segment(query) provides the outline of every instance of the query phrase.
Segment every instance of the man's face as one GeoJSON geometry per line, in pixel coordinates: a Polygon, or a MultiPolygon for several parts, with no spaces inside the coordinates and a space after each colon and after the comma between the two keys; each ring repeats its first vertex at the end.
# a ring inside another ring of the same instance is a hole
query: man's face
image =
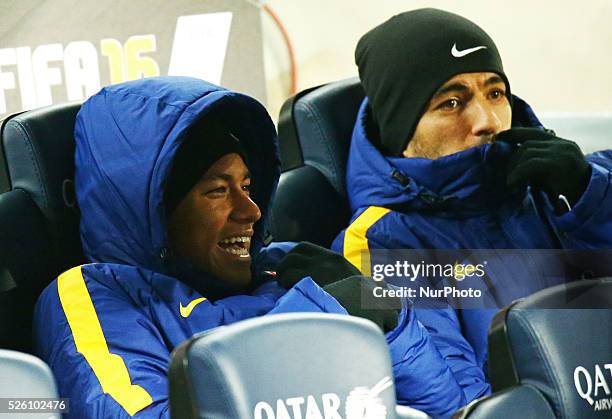
{"type": "Polygon", "coordinates": [[[442,85],[434,94],[418,123],[413,136],[403,153],[403,157],[422,157],[433,159],[459,152],[469,148],[492,142],[496,134],[510,128],[511,124],[512,111],[506,93],[506,85],[496,73],[481,72],[479,73],[466,73],[455,76],[442,85]]]}
{"type": "Polygon", "coordinates": [[[232,153],[224,156],[215,162],[182,200],[172,214],[168,224],[168,232],[171,248],[178,255],[204,271],[224,281],[236,286],[247,286],[251,279],[250,265],[251,259],[249,252],[254,223],[262,217],[258,207],[249,197],[250,177],[248,170],[239,154],[232,153]]]}

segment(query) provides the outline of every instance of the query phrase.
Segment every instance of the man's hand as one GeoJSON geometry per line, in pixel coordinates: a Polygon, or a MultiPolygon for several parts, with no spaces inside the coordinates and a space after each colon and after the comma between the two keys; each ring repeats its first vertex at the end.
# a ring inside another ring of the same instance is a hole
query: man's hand
{"type": "Polygon", "coordinates": [[[591,169],[578,145],[571,141],[557,137],[553,134],[536,128],[514,128],[497,134],[496,140],[518,145],[518,149],[510,159],[507,169],[507,184],[511,187],[524,187],[528,185],[545,191],[557,209],[564,208],[564,212],[569,209],[565,205],[559,206],[562,195],[567,200],[569,205],[573,206],[580,198],[588,185],[591,173],[591,169]]]}
{"type": "Polygon", "coordinates": [[[309,275],[318,285],[322,287],[353,275],[360,275],[360,271],[356,268],[341,255],[317,245],[307,242],[302,242],[291,250],[280,263],[277,269],[277,282],[286,289],[293,287],[298,281],[309,275]]]}
{"type": "Polygon", "coordinates": [[[401,303],[396,299],[389,297],[373,297],[373,291],[375,287],[381,287],[386,288],[385,282],[376,282],[370,278],[359,275],[355,275],[333,283],[323,287],[324,290],[335,298],[347,311],[351,315],[367,319],[378,325],[385,333],[392,330],[397,327],[401,303]]]}

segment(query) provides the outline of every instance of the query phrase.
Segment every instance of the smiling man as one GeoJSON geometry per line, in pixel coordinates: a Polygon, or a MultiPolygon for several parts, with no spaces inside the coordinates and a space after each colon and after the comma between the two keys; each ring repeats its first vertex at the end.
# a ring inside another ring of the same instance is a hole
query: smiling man
{"type": "MultiPolygon", "coordinates": [[[[336,239],[332,247],[368,275],[369,265],[361,266],[361,260],[370,260],[383,252],[371,252],[369,259],[364,253],[383,249],[612,249],[612,182],[610,152],[600,152],[585,158],[577,145],[544,129],[529,106],[511,93],[500,55],[492,39],[475,23],[452,13],[430,8],[410,11],[397,15],[368,32],[359,41],[354,54],[365,96],[353,130],[346,175],[347,194],[353,214],[350,225],[336,239]]],[[[534,251],[523,260],[510,259],[499,271],[487,272],[481,288],[484,298],[469,302],[474,309],[461,309],[463,302],[450,300],[445,309],[417,309],[417,318],[426,327],[438,353],[453,371],[453,382],[459,384],[466,402],[490,393],[487,377],[487,334],[492,318],[499,308],[512,301],[548,287],[573,279],[544,270],[548,275],[536,275],[534,267],[546,266],[549,261],[534,251]]],[[[420,301],[416,298],[415,305],[426,308],[435,302],[420,301]]],[[[504,252],[492,252],[504,260],[504,252]]]]}
{"type": "MultiPolygon", "coordinates": [[[[80,226],[81,240],[88,263],[63,273],[45,289],[36,306],[34,334],[38,354],[52,367],[61,396],[70,398],[70,418],[169,417],[167,371],[171,350],[195,333],[256,316],[295,305],[290,293],[269,280],[251,261],[263,248],[263,221],[279,175],[275,128],[264,107],[253,99],[195,79],[159,77],[106,87],[83,104],[76,120],[75,188],[81,217],[80,226]]],[[[297,287],[306,295],[316,285],[303,283],[297,287]]]]}
{"type": "Polygon", "coordinates": [[[255,224],[261,217],[261,210],[250,197],[251,177],[246,161],[246,152],[240,141],[230,130],[209,117],[203,118],[190,127],[185,135],[186,139],[177,153],[167,182],[164,200],[165,210],[168,217],[168,242],[176,263],[189,263],[201,270],[219,278],[238,291],[246,292],[251,280],[251,261],[250,248],[255,224]],[[216,139],[204,142],[202,138],[216,139]]]}
{"type": "MultiPolygon", "coordinates": [[[[249,172],[244,162],[243,154],[232,153],[224,155],[214,162],[197,183],[193,186],[174,211],[168,211],[168,204],[165,209],[171,214],[168,227],[169,241],[176,254],[182,255],[199,268],[216,276],[223,277],[232,284],[243,287],[249,284],[251,277],[250,267],[251,257],[249,252],[254,223],[261,218],[261,212],[255,203],[249,198],[250,178],[249,172]],[[210,214],[204,220],[201,214],[210,214]]],[[[179,172],[181,165],[178,161],[172,171],[179,172]]],[[[169,190],[174,190],[172,180],[168,186],[169,190]]],[[[235,141],[231,135],[229,141],[235,141]]],[[[193,156],[206,155],[202,153],[193,156]]]]}

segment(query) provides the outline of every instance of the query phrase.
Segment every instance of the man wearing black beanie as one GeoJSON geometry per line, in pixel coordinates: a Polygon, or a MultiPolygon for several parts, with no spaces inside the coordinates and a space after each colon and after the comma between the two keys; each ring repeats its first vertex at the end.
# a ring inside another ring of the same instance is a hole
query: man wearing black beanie
{"type": "MultiPolygon", "coordinates": [[[[473,22],[450,12],[430,8],[403,12],[367,32],[358,42],[354,56],[366,96],[359,110],[352,136],[346,175],[346,188],[352,214],[350,225],[339,234],[331,247],[369,277],[385,249],[612,249],[612,163],[609,152],[599,152],[585,157],[574,142],[557,137],[551,130],[545,130],[530,107],[511,92],[498,49],[489,35],[473,22]]],[[[416,316],[437,348],[436,353],[452,372],[465,404],[492,391],[487,381],[487,332],[493,316],[503,305],[548,287],[576,279],[567,272],[558,276],[534,274],[551,262],[539,252],[521,253],[525,259],[511,259],[502,251],[492,251],[505,263],[500,270],[485,270],[487,280],[457,283],[453,286],[478,286],[484,298],[448,300],[445,309],[416,309],[416,316]]],[[[415,398],[408,404],[435,415],[448,415],[439,403],[428,403],[414,388],[415,398]]],[[[417,307],[430,307],[441,302],[417,295],[414,301],[417,307]]],[[[397,263],[421,263],[421,259],[397,263]]],[[[430,368],[438,368],[437,362],[431,361],[430,368]]],[[[554,270],[562,264],[554,259],[554,270]]]]}
{"type": "Polygon", "coordinates": [[[360,39],[355,52],[355,57],[361,81],[368,98],[373,118],[381,132],[376,139],[379,147],[385,155],[398,156],[403,152],[430,100],[436,91],[454,76],[466,73],[495,73],[498,77],[497,81],[502,86],[509,101],[504,104],[511,105],[510,86],[503,70],[501,58],[493,41],[484,31],[472,22],[457,15],[434,9],[422,9],[398,15],[370,31],[360,39]]]}
{"type": "MultiPolygon", "coordinates": [[[[512,127],[527,124],[522,105],[513,116],[510,84],[504,72],[500,55],[492,39],[477,25],[463,17],[436,9],[420,9],[395,16],[366,34],[359,41],[355,52],[360,78],[368,99],[369,110],[367,131],[371,141],[386,156],[422,157],[434,159],[494,141],[496,135],[512,127]]],[[[539,129],[504,132],[499,138],[511,143],[526,143],[507,169],[507,179],[510,186],[534,185],[545,191],[559,212],[564,212],[576,203],[586,188],[590,175],[590,169],[579,148],[572,142],[558,138],[539,129]],[[535,154],[540,161],[536,168],[532,162],[535,154]],[[534,139],[538,144],[526,142],[534,139]]]]}

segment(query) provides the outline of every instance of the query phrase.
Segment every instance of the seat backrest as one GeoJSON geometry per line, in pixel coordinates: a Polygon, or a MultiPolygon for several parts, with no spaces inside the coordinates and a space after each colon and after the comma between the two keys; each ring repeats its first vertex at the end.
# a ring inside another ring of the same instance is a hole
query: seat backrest
{"type": "Polygon", "coordinates": [[[385,338],[377,327],[371,322],[355,317],[315,313],[294,313],[266,316],[248,320],[197,335],[174,350],[169,371],[171,413],[173,418],[207,418],[262,419],[286,417],[373,417],[395,418],[395,395],[390,357],[385,338]],[[371,416],[349,415],[364,409],[370,412],[371,416]],[[376,416],[385,410],[389,415],[376,416]]]}
{"type": "MultiPolygon", "coordinates": [[[[0,404],[2,411],[6,411],[8,401],[5,399],[12,399],[17,400],[27,398],[34,398],[38,399],[49,398],[58,399],[58,393],[55,381],[50,368],[41,360],[31,355],[13,351],[5,350],[0,350],[0,404]]],[[[36,414],[22,411],[23,417],[34,418],[57,419],[61,418],[59,414],[43,413],[36,414]]],[[[14,413],[12,417],[18,417],[19,413],[14,413]]],[[[1,413],[0,417],[4,417],[1,413]]]]}
{"type": "Polygon", "coordinates": [[[545,289],[506,307],[495,316],[489,334],[489,375],[494,392],[517,385],[529,384],[543,394],[557,417],[574,418],[609,417],[612,397],[612,278],[573,282],[545,289]]]}
{"type": "Polygon", "coordinates": [[[332,240],[349,221],[350,214],[346,197],[345,178],[347,156],[356,115],[364,96],[362,88],[357,77],[332,83],[302,92],[289,100],[282,107],[278,126],[281,157],[283,171],[272,208],[269,229],[277,241],[293,241],[306,240],[328,247],[332,240]]]}
{"type": "Polygon", "coordinates": [[[452,417],[455,419],[472,419],[505,418],[538,419],[554,419],[555,417],[551,408],[547,401],[539,391],[528,385],[522,385],[507,389],[487,397],[479,398],[463,408],[452,417]]]}
{"type": "Polygon", "coordinates": [[[24,350],[30,335],[31,308],[37,296],[52,279],[66,269],[83,262],[82,253],[78,230],[78,211],[76,207],[72,181],[74,174],[74,141],[73,134],[76,114],[80,107],[79,103],[57,105],[13,115],[3,120],[0,130],[0,274],[0,303],[2,314],[0,318],[0,346],[24,350]],[[7,313],[14,309],[27,312],[22,316],[8,316],[11,324],[7,324],[7,313]]]}

